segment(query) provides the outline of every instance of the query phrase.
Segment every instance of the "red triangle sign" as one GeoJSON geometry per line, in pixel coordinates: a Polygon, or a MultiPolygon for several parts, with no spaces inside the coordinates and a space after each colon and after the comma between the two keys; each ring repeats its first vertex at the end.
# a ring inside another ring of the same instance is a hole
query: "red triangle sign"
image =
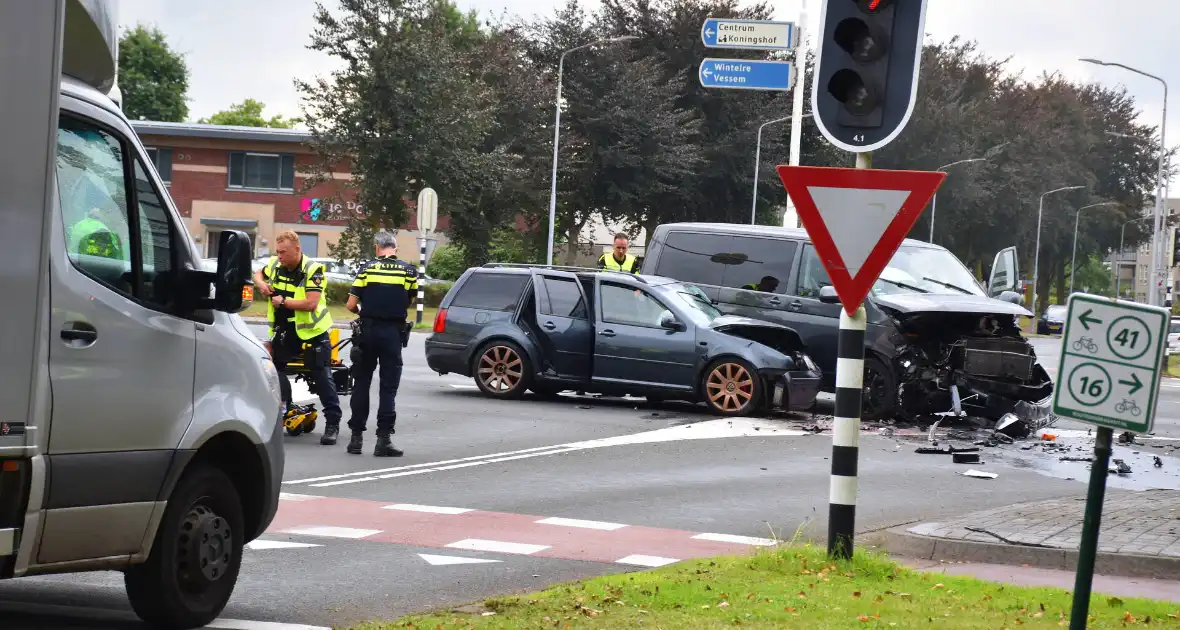
{"type": "Polygon", "coordinates": [[[778,166],[777,170],[839,298],[849,316],[854,315],[922,212],[946,177],[945,172],[905,171],[797,166],[778,166]]]}

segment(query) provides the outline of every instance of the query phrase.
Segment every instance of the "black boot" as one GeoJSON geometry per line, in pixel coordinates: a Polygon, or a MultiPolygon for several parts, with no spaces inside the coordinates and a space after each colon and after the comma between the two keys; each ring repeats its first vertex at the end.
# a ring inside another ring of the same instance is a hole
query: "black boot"
{"type": "Polygon", "coordinates": [[[323,435],[320,441],[321,445],[326,445],[328,446],[337,444],[337,439],[339,432],[339,424],[326,424],[323,435]]]}
{"type": "Polygon", "coordinates": [[[352,431],[351,438],[346,450],[350,454],[361,454],[363,445],[363,432],[357,431],[352,431]]]}
{"type": "Polygon", "coordinates": [[[374,451],[374,456],[379,457],[402,457],[403,451],[396,449],[393,445],[389,434],[378,434],[377,441],[374,451]]]}

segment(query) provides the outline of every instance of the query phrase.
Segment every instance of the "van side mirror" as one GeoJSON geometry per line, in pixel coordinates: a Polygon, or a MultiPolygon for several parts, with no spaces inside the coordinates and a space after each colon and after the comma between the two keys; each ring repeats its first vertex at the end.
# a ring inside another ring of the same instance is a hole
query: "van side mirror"
{"type": "Polygon", "coordinates": [[[820,288],[819,293],[819,299],[821,303],[828,304],[838,304],[840,301],[836,291],[834,287],[830,285],[827,285],[820,288]]]}
{"type": "Polygon", "coordinates": [[[217,268],[215,273],[213,307],[217,310],[232,313],[242,312],[253,303],[253,285],[251,261],[252,248],[250,239],[244,232],[233,230],[225,230],[220,233],[218,249],[217,268]]]}

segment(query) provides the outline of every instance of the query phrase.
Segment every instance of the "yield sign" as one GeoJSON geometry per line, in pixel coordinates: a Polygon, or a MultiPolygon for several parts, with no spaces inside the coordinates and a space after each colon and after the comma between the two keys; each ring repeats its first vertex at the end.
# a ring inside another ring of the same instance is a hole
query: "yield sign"
{"type": "Polygon", "coordinates": [[[797,166],[778,166],[777,170],[839,298],[846,312],[852,317],[946,176],[945,172],[904,171],[797,166]]]}

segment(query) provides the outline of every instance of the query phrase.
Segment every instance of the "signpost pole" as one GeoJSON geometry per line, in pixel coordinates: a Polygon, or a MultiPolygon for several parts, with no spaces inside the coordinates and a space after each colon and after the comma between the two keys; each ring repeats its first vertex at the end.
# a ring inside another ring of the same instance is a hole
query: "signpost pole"
{"type": "MultiPolygon", "coordinates": [[[[850,316],[847,309],[841,309],[838,336],[835,403],[833,425],[832,459],[829,504],[828,555],[835,558],[849,559],[853,554],[858,481],[859,438],[862,407],[866,313],[862,302],[856,305],[855,315],[850,316]]],[[[856,169],[871,169],[871,153],[857,153],[856,158],[856,169]]]]}
{"type": "MultiPolygon", "coordinates": [[[[420,230],[421,234],[420,243],[420,261],[418,271],[418,277],[422,278],[426,275],[427,255],[427,236],[425,230],[420,230]]],[[[416,324],[422,324],[424,313],[424,300],[420,299],[416,299],[416,324]]]]}
{"type": "Polygon", "coordinates": [[[1112,451],[1112,429],[1107,427],[1098,427],[1096,431],[1095,456],[1091,469],[1078,561],[1070,620],[1070,630],[1084,630],[1087,626],[1088,614],[1094,568],[1110,458],[1112,451]]]}

